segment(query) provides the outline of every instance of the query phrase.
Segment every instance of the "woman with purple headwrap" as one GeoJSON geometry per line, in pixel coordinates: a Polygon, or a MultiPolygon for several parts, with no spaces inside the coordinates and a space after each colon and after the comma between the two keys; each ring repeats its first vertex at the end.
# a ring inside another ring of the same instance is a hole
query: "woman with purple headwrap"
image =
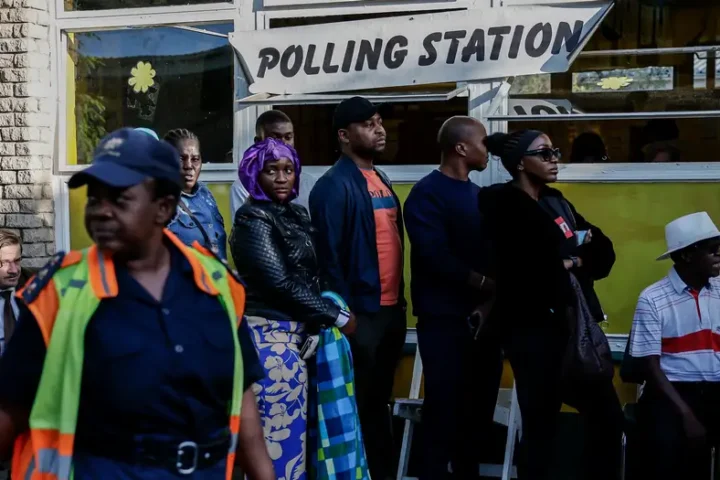
{"type": "Polygon", "coordinates": [[[354,315],[338,308],[332,301],[321,297],[322,285],[312,235],[312,229],[307,209],[290,201],[297,197],[301,164],[294,148],[269,137],[246,150],[239,167],[239,179],[249,194],[248,201],[236,211],[230,245],[235,264],[247,287],[246,313],[260,359],[266,370],[266,378],[255,385],[259,410],[263,420],[266,443],[278,477],[306,480],[306,450],[308,379],[306,363],[301,354],[301,349],[308,335],[318,332],[324,326],[338,326],[345,333],[352,333],[356,324],[354,315]]]}

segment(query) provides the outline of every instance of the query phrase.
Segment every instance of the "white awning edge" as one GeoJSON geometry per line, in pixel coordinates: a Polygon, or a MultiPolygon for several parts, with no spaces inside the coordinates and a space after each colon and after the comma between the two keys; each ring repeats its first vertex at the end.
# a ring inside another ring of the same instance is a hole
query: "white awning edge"
{"type": "Polygon", "coordinates": [[[350,92],[334,94],[292,94],[274,95],[267,93],[257,93],[236,101],[237,105],[246,106],[291,105],[330,105],[337,104],[348,98],[359,95],[375,103],[399,103],[422,102],[448,101],[454,98],[467,96],[467,86],[463,85],[446,92],[409,92],[367,93],[354,93],[350,92]]]}

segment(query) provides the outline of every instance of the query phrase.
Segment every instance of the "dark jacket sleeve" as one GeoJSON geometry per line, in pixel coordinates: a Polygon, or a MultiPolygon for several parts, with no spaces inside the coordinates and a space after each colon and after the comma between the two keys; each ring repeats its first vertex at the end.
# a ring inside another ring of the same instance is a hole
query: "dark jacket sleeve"
{"type": "Polygon", "coordinates": [[[583,269],[592,280],[599,280],[607,277],[610,273],[616,259],[616,255],[614,249],[612,241],[603,233],[601,229],[587,221],[583,216],[578,213],[572,204],[568,202],[575,219],[578,230],[592,230],[592,242],[581,245],[577,248],[578,256],[582,259],[583,265],[583,269]]]}
{"type": "Polygon", "coordinates": [[[271,219],[245,213],[241,207],[235,218],[232,243],[233,257],[239,270],[247,273],[252,280],[252,288],[256,288],[267,298],[273,298],[283,311],[298,321],[332,326],[340,313],[338,307],[314,292],[310,286],[289,274],[283,253],[274,236],[271,219]]]}
{"type": "Polygon", "coordinates": [[[498,294],[517,302],[536,302],[538,307],[542,306],[556,310],[571,305],[573,297],[569,276],[564,267],[559,248],[559,242],[555,242],[550,229],[556,227],[552,222],[548,222],[540,208],[530,203],[533,200],[517,198],[522,192],[506,192],[491,199],[484,198],[481,190],[480,202],[487,224],[486,232],[490,236],[493,252],[494,273],[497,282],[498,294]]]}
{"type": "Polygon", "coordinates": [[[410,243],[413,257],[422,262],[428,270],[436,275],[438,281],[449,282],[460,285],[467,283],[471,269],[450,251],[445,220],[447,214],[440,209],[436,198],[420,192],[412,190],[405,204],[405,225],[410,243]]]}
{"type": "Polygon", "coordinates": [[[34,402],[42,373],[46,354],[46,346],[39,326],[33,314],[22,302],[18,301],[19,313],[17,327],[10,342],[6,345],[6,349],[0,362],[0,405],[4,407],[13,407],[30,410],[34,402]]]}
{"type": "Polygon", "coordinates": [[[347,301],[350,297],[350,290],[342,264],[346,215],[347,193],[342,185],[327,177],[321,177],[311,192],[309,201],[311,220],[316,232],[315,238],[316,250],[323,281],[328,285],[330,289],[347,301]]]}

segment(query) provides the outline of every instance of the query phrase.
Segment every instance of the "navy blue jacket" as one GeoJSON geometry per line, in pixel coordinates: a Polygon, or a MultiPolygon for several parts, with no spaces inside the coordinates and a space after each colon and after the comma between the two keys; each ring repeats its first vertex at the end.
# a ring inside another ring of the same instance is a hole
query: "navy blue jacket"
{"type": "MultiPolygon", "coordinates": [[[[342,296],[354,313],[376,313],[380,308],[381,290],[376,238],[376,228],[372,200],[369,194],[366,180],[361,171],[349,157],[342,156],[316,183],[310,195],[309,203],[312,223],[316,230],[316,249],[322,277],[328,284],[328,288],[342,296]]],[[[398,232],[404,249],[404,234],[401,204],[386,175],[375,169],[381,179],[391,190],[398,209],[398,232]]],[[[404,283],[401,279],[398,302],[404,307],[404,283]]]]}

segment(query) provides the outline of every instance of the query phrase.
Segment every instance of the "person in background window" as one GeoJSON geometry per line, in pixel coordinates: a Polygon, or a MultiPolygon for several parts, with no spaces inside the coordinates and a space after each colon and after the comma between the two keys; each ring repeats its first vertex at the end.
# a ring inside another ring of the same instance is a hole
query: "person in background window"
{"type": "Polygon", "coordinates": [[[502,159],[503,165],[513,178],[510,182],[481,189],[479,204],[492,245],[493,267],[490,274],[496,281],[496,301],[493,312],[493,321],[502,332],[505,353],[513,369],[522,419],[522,442],[527,456],[520,473],[523,480],[546,480],[550,478],[557,416],[563,402],[576,407],[585,423],[586,480],[610,480],[619,478],[624,416],[611,379],[589,380],[580,385],[563,383],[562,371],[571,325],[578,323],[572,308],[576,298],[567,272],[571,270],[580,283],[591,314],[597,322],[604,321],[604,315],[593,286],[594,281],[608,276],[615,260],[613,244],[599,228],[585,220],[559,191],[547,185],[557,181],[560,153],[547,135],[535,130],[522,130],[511,134],[496,133],[486,138],[487,151],[502,159]]]}
{"type": "Polygon", "coordinates": [[[181,196],[176,215],[167,227],[187,245],[191,245],[196,241],[202,246],[218,253],[222,259],[227,258],[226,249],[227,236],[225,230],[224,221],[213,195],[206,185],[198,181],[202,166],[202,160],[199,141],[195,134],[188,130],[180,128],[165,133],[164,140],[169,143],[179,152],[180,156],[183,185],[181,196]]]}
{"type": "Polygon", "coordinates": [[[680,162],[680,150],[670,142],[657,142],[646,145],[643,150],[644,150],[647,161],[654,163],[676,163],[680,162]]]}
{"type": "MultiPolygon", "coordinates": [[[[294,148],[295,142],[294,126],[291,120],[284,112],[277,110],[271,110],[263,113],[257,118],[255,129],[256,131],[255,142],[261,141],[267,138],[273,138],[282,142],[294,148]]],[[[297,186],[298,191],[297,196],[292,202],[309,209],[309,195],[315,183],[315,178],[307,173],[304,173],[300,182],[297,186]]],[[[231,190],[231,211],[234,215],[237,210],[244,204],[248,197],[248,193],[238,177],[233,184],[231,190]]]]}
{"type": "Polygon", "coordinates": [[[240,179],[251,196],[236,213],[230,244],[233,257],[239,273],[247,285],[247,314],[261,362],[268,369],[267,376],[254,387],[263,423],[266,442],[277,473],[282,477],[290,468],[294,480],[305,480],[308,383],[308,371],[305,360],[301,356],[301,347],[308,333],[318,333],[322,326],[338,326],[346,335],[353,332],[356,322],[355,317],[321,296],[321,283],[309,216],[305,208],[290,202],[296,197],[301,169],[299,159],[293,148],[272,138],[268,138],[255,144],[246,151],[239,166],[240,179]]]}
{"type": "Polygon", "coordinates": [[[490,435],[503,365],[500,345],[491,331],[481,324],[490,311],[494,294],[494,281],[483,274],[489,267],[490,252],[484,246],[481,216],[476,204],[480,188],[469,179],[469,172],[485,170],[488,160],[487,151],[483,143],[486,133],[485,127],[476,119],[458,116],[447,120],[439,130],[438,143],[442,152],[440,167],[414,185],[405,204],[405,222],[411,247],[411,289],[414,312],[417,317],[418,346],[423,364],[425,394],[422,418],[424,446],[420,480],[439,480],[447,478],[448,462],[452,462],[452,470],[456,478],[469,479],[477,476],[480,453],[490,448],[490,435]]]}
{"type": "Polygon", "coordinates": [[[709,478],[711,465],[710,448],[717,445],[720,434],[720,353],[717,347],[717,327],[720,322],[720,233],[706,212],[699,212],[676,219],[665,227],[668,251],[657,260],[671,258],[674,264],[666,277],[644,290],[639,297],[631,331],[629,354],[641,362],[646,382],[637,408],[637,418],[641,433],[642,447],[649,456],[642,462],[647,478],[662,480],[697,480],[709,478]]]}
{"type": "Polygon", "coordinates": [[[378,480],[394,477],[396,466],[393,459],[394,446],[390,426],[389,405],[395,373],[405,341],[406,325],[403,273],[403,259],[404,235],[401,204],[386,175],[374,167],[374,159],[385,150],[386,136],[381,117],[373,104],[361,97],[352,97],[339,104],[334,113],[333,124],[342,152],[340,159],[317,182],[310,195],[311,218],[317,233],[317,250],[323,276],[329,282],[330,290],[338,293],[358,317],[357,333],[349,337],[353,355],[358,407],[371,477],[378,480]]]}
{"type": "Polygon", "coordinates": [[[606,147],[602,138],[594,132],[584,132],[577,137],[572,144],[571,163],[600,163],[609,161],[606,147]]]}

